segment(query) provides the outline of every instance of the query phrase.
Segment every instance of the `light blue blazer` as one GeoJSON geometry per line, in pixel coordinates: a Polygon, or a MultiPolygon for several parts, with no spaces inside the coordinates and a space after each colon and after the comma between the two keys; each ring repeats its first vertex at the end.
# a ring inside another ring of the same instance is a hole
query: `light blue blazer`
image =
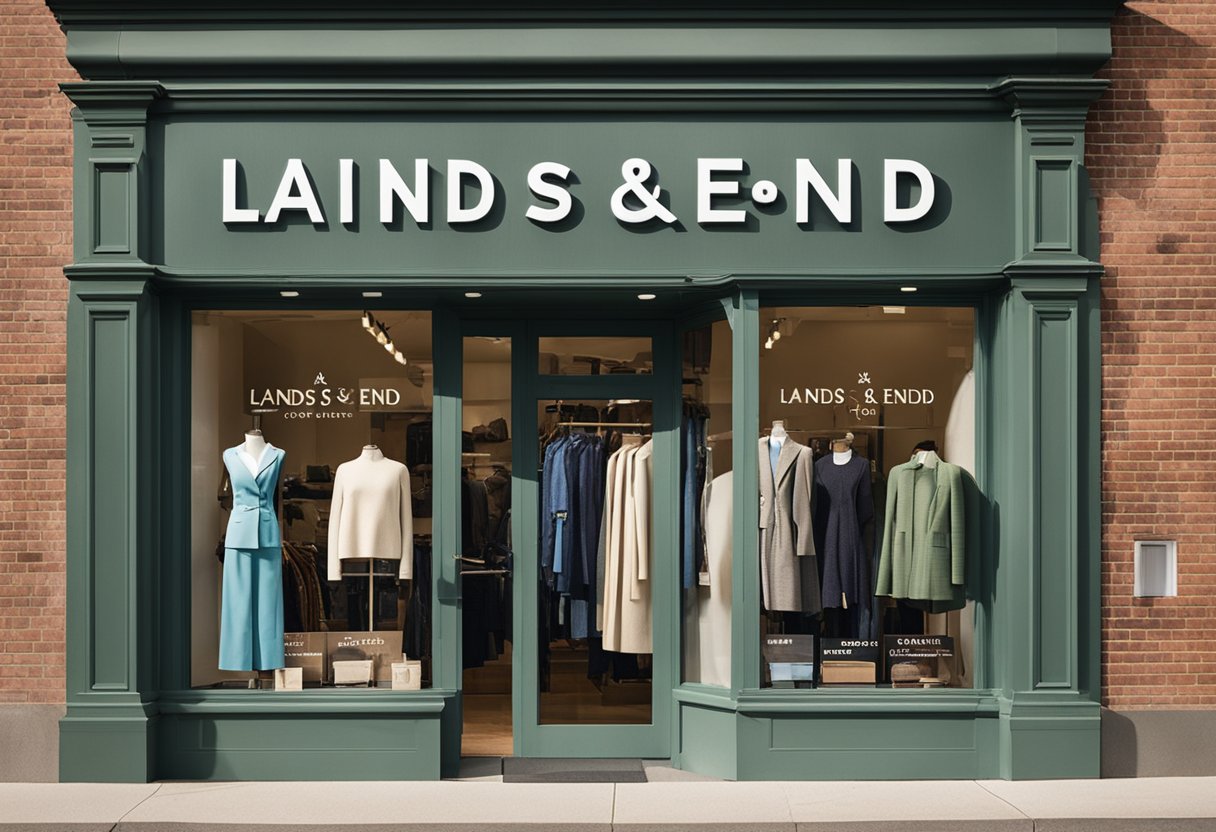
{"type": "Polygon", "coordinates": [[[275,511],[274,498],[285,453],[282,449],[271,446],[264,455],[256,479],[239,456],[240,446],[224,450],[223,457],[231,482],[233,498],[233,507],[228,523],[224,544],[226,548],[243,549],[273,548],[281,546],[280,527],[275,511]]]}

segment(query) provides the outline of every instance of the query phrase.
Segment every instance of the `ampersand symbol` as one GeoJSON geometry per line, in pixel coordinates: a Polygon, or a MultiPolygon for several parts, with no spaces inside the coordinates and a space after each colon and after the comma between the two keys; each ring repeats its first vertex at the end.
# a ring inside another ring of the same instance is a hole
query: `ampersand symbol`
{"type": "Polygon", "coordinates": [[[651,189],[646,189],[646,183],[652,173],[652,165],[642,158],[632,158],[625,161],[621,169],[622,178],[626,181],[612,194],[611,207],[614,214],[621,222],[634,223],[641,223],[657,218],[668,224],[675,223],[678,218],[658,201],[661,189],[656,185],[651,189]],[[644,207],[632,210],[624,204],[624,198],[631,193],[644,207]]]}
{"type": "Polygon", "coordinates": [[[877,404],[875,397],[874,391],[871,389],[867,389],[865,392],[866,403],[871,404],[877,404]]]}
{"type": "Polygon", "coordinates": [[[340,388],[337,397],[339,401],[344,404],[348,404],[351,403],[351,391],[349,391],[345,388],[340,388]]]}

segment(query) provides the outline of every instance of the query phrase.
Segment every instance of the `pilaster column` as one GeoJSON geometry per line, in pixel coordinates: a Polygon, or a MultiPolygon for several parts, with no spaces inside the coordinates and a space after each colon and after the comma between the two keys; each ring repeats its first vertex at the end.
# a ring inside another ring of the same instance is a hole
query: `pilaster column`
{"type": "Polygon", "coordinates": [[[67,714],[60,723],[61,778],[66,781],[146,781],[154,777],[156,586],[161,552],[157,551],[159,496],[154,455],[158,453],[157,322],[148,253],[149,200],[145,156],[148,105],[162,93],[158,84],[139,83],[73,83],[62,87],[78,107],[73,113],[75,140],[75,262],[64,270],[72,281],[68,312],[67,607],[67,714]]]}

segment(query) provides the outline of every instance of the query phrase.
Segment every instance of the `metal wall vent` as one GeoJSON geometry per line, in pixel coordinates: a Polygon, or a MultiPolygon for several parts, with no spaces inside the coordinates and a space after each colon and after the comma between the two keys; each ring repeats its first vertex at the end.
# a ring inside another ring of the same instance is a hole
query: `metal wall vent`
{"type": "Polygon", "coordinates": [[[1136,541],[1134,556],[1134,596],[1139,597],[1164,597],[1177,595],[1177,541],[1136,541]]]}

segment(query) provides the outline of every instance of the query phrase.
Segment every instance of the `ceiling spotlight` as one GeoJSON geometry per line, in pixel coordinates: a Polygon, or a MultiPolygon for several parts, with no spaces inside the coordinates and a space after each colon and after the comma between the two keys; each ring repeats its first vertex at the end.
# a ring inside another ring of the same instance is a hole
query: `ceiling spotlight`
{"type": "Polygon", "coordinates": [[[464,293],[464,297],[471,299],[476,299],[482,297],[482,293],[477,291],[469,291],[464,293]]]}
{"type": "Polygon", "coordinates": [[[771,336],[772,340],[775,342],[780,340],[782,336],[779,329],[774,329],[774,330],[771,336]]]}
{"type": "Polygon", "coordinates": [[[884,314],[905,314],[907,308],[903,306],[882,306],[884,314]]]}
{"type": "Polygon", "coordinates": [[[656,297],[656,295],[652,293],[642,293],[637,295],[637,299],[645,301],[654,300],[656,297]]]}
{"type": "Polygon", "coordinates": [[[407,364],[407,357],[399,351],[394,352],[394,358],[398,363],[403,365],[407,364]]]}
{"type": "Polygon", "coordinates": [[[392,354],[395,352],[395,347],[392,341],[388,340],[384,345],[384,349],[389,353],[392,354]]]}
{"type": "Polygon", "coordinates": [[[918,288],[914,286],[902,286],[899,291],[906,293],[914,293],[918,291],[918,288]]]}
{"type": "Polygon", "coordinates": [[[382,323],[377,323],[376,328],[375,335],[377,342],[383,345],[389,343],[389,339],[386,326],[382,323]]]}
{"type": "Polygon", "coordinates": [[[281,297],[288,298],[292,298],[299,297],[300,292],[293,290],[281,290],[280,293],[281,297]]]}
{"type": "Polygon", "coordinates": [[[373,320],[370,312],[364,311],[361,317],[361,324],[364,329],[370,332],[374,331],[373,320]]]}
{"type": "Polygon", "coordinates": [[[773,347],[774,341],[770,336],[765,342],[764,347],[770,351],[773,347]]]}
{"type": "Polygon", "coordinates": [[[380,291],[362,291],[362,297],[367,298],[381,298],[384,294],[380,291]]]}

